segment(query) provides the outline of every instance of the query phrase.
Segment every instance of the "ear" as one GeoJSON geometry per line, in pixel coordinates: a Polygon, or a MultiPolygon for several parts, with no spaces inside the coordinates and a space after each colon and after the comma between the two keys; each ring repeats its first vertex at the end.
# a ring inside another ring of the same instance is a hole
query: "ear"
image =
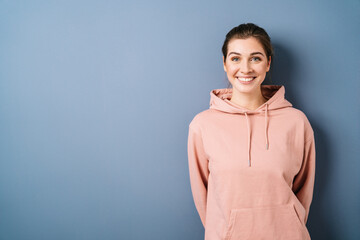
{"type": "Polygon", "coordinates": [[[227,72],[226,66],[224,60],[224,56],[221,58],[223,59],[223,63],[224,71],[227,72]]]}
{"type": "Polygon", "coordinates": [[[268,62],[267,69],[267,73],[270,69],[271,61],[271,57],[270,55],[268,62]]]}

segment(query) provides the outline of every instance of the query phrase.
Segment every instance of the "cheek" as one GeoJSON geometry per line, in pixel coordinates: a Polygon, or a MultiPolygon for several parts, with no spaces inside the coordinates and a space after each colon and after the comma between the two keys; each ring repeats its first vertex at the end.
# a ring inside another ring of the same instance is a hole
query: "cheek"
{"type": "Polygon", "coordinates": [[[266,73],[267,71],[267,65],[265,64],[260,64],[262,65],[258,65],[253,69],[260,74],[262,73],[266,73]]]}
{"type": "Polygon", "coordinates": [[[238,67],[235,65],[228,64],[227,66],[228,74],[232,74],[238,71],[238,67]]]}

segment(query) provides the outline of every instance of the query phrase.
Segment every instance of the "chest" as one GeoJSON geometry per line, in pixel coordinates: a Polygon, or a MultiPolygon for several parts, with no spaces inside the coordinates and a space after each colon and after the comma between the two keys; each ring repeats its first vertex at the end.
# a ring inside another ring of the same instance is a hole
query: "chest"
{"type": "Polygon", "coordinates": [[[250,171],[257,170],[265,174],[280,176],[286,179],[290,184],[293,178],[299,171],[302,163],[304,146],[301,131],[296,123],[291,121],[275,121],[274,119],[267,122],[267,127],[263,117],[257,116],[249,116],[249,120],[243,116],[233,116],[232,118],[226,119],[222,119],[222,123],[209,124],[203,134],[204,148],[209,158],[209,168],[210,174],[223,175],[230,175],[250,171]],[[249,159],[250,157],[251,168],[249,168],[249,159]],[[267,141],[269,148],[266,148],[267,141]]]}

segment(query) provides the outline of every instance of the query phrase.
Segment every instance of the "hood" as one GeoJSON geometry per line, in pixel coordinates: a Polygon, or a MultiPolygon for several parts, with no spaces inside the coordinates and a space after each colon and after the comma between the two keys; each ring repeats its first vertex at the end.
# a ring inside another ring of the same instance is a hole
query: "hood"
{"type": "Polygon", "coordinates": [[[264,117],[265,131],[264,135],[265,149],[268,150],[269,148],[268,131],[268,121],[270,121],[268,115],[268,111],[272,111],[288,107],[292,107],[291,103],[285,99],[285,87],[282,85],[261,85],[261,89],[262,95],[268,100],[256,109],[255,110],[251,110],[241,107],[230,101],[232,94],[233,89],[231,88],[215,89],[210,92],[210,109],[215,109],[224,112],[234,114],[241,114],[246,118],[248,134],[248,160],[249,168],[251,165],[251,158],[250,154],[251,146],[251,127],[249,121],[248,114],[261,114],[265,112],[264,117]]]}

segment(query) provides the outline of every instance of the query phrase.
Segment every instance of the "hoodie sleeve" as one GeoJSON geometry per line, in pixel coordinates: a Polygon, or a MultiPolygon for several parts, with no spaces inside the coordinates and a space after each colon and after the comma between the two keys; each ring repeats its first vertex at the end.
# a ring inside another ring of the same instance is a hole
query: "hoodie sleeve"
{"type": "Polygon", "coordinates": [[[304,149],[303,162],[299,173],[295,176],[293,184],[293,191],[305,209],[305,216],[304,223],[306,224],[308,218],[310,206],[312,201],[315,178],[315,160],[316,156],[315,151],[315,143],[314,136],[312,133],[312,137],[306,141],[304,145],[304,149]]]}
{"type": "Polygon", "coordinates": [[[204,150],[203,143],[200,132],[199,132],[190,124],[189,128],[188,139],[188,156],[189,172],[191,188],[194,201],[197,210],[201,220],[205,229],[206,210],[207,198],[207,188],[209,172],[208,169],[208,160],[206,154],[204,150]]]}

